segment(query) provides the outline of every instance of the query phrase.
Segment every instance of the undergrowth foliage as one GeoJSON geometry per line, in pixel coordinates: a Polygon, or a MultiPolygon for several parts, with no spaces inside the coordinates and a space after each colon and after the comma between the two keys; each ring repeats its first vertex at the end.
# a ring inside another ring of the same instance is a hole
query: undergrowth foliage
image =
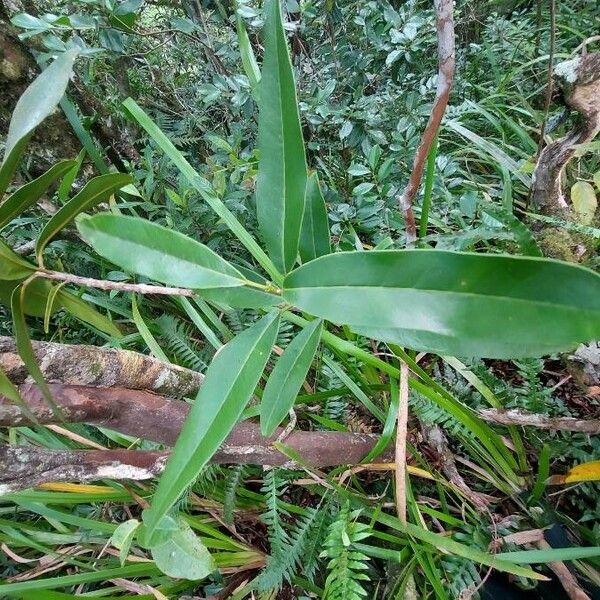
{"type": "MultiPolygon", "coordinates": [[[[156,484],[105,482],[71,487],[54,484],[1,497],[0,540],[12,554],[0,553],[0,597],[51,597],[55,588],[70,598],[80,594],[128,597],[132,589],[159,597],[211,596],[277,598],[478,598],[489,568],[531,590],[550,561],[569,560],[579,586],[593,594],[600,540],[597,483],[577,481],[558,494],[547,479],[600,456],[598,435],[490,425],[478,416],[481,408],[512,409],[555,417],[598,418],[597,396],[560,362],[560,352],[599,337],[598,222],[583,224],[538,214],[527,200],[544,109],[550,14],[525,2],[455,2],[458,74],[446,116],[429,157],[424,190],[413,206],[422,231],[416,249],[405,249],[405,222],[396,200],[406,183],[436,89],[435,16],[432,3],[251,1],[166,4],[137,0],[75,3],[34,1],[11,21],[43,69],[36,86],[25,92],[11,122],[0,173],[0,332],[12,336],[33,380],[53,401],[31,352],[30,338],[143,351],[206,376],[166,468],[156,484]],[[259,419],[263,432],[297,418],[297,430],[377,433],[386,442],[372,461],[389,465],[395,430],[400,360],[409,364],[408,525],[396,517],[393,500],[401,484],[379,465],[314,469],[276,431],[273,448],[288,460],[283,468],[208,463],[239,420],[259,419]],[[84,150],[77,159],[59,160],[46,172],[24,156],[33,131],[60,101],[84,150]],[[582,266],[545,259],[541,227],[580,234],[590,250],[582,266]],[[505,535],[540,528],[567,532],[548,552],[503,541],[505,535]],[[450,455],[439,457],[422,437],[426,426],[439,426],[450,455]],[[107,122],[120,137],[107,144],[96,125],[107,122]],[[102,101],[92,115],[79,90],[102,101]],[[113,286],[106,289],[76,277],[91,277],[113,286]],[[275,398],[277,411],[265,410],[264,397],[275,398]],[[39,569],[59,554],[49,576],[39,569]],[[75,71],[78,92],[68,83],[75,71]]],[[[156,444],[83,423],[51,428],[35,426],[1,429],[2,443],[67,450],[88,448],[162,450],[156,444]]],[[[600,13],[595,1],[557,3],[557,57],[570,57],[600,13]]],[[[593,147],[566,170],[566,179],[600,187],[600,154],[593,147]]],[[[554,139],[570,130],[570,118],[551,108],[546,134],[554,139]]],[[[18,404],[20,391],[0,377],[0,392],[18,404]]]]}
{"type": "Polygon", "coordinates": [[[328,572],[323,598],[330,600],[340,600],[344,599],[357,600],[368,595],[362,584],[363,581],[369,581],[367,562],[370,558],[360,551],[357,544],[371,536],[371,530],[370,526],[359,521],[360,510],[351,511],[347,502],[339,511],[336,517],[329,527],[328,535],[325,541],[325,548],[321,556],[328,558],[327,568],[328,572]]]}

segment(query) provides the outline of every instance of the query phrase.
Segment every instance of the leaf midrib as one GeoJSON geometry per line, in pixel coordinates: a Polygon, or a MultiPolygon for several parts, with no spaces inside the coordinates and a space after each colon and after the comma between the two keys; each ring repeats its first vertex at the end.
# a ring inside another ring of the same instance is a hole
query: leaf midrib
{"type": "Polygon", "coordinates": [[[348,285],[346,286],[308,286],[292,288],[283,288],[283,295],[284,299],[287,292],[299,292],[303,290],[330,291],[346,290],[350,289],[354,291],[359,290],[371,291],[375,289],[406,291],[422,292],[426,293],[462,297],[474,297],[488,299],[486,298],[502,301],[519,302],[543,306],[556,307],[569,310],[591,312],[600,312],[600,306],[597,308],[585,308],[564,304],[557,304],[543,300],[537,300],[493,294],[488,294],[469,292],[462,292],[442,290],[438,290],[427,288],[420,288],[392,286],[358,286],[348,285]]]}

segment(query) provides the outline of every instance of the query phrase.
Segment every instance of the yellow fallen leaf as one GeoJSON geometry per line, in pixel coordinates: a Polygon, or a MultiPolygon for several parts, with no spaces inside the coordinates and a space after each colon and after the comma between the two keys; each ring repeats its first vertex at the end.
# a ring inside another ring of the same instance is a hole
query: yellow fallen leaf
{"type": "Polygon", "coordinates": [[[564,475],[555,475],[550,478],[549,483],[555,485],[591,481],[600,481],[600,460],[596,461],[592,461],[580,464],[573,467],[564,475]]]}

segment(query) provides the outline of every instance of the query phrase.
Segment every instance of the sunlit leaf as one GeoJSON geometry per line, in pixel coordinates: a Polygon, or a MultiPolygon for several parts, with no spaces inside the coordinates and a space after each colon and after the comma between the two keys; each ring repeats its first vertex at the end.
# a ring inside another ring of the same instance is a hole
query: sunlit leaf
{"type": "Polygon", "coordinates": [[[185,521],[179,519],[177,523],[178,527],[164,542],[151,546],[151,554],[156,564],[162,572],[171,577],[193,580],[203,579],[216,569],[216,565],[208,550],[199,538],[185,521]]]}
{"type": "Polygon", "coordinates": [[[125,563],[137,529],[141,523],[136,519],[129,519],[119,525],[113,534],[110,539],[110,543],[118,549],[119,549],[119,558],[122,567],[125,563]]]}
{"type": "Polygon", "coordinates": [[[550,482],[553,484],[564,484],[591,481],[600,481],[600,461],[592,461],[579,464],[573,467],[564,475],[555,475],[550,478],[550,482]]]}
{"type": "Polygon", "coordinates": [[[349,325],[357,333],[410,348],[441,354],[503,358],[541,355],[573,348],[577,343],[597,339],[600,335],[600,276],[592,271],[572,264],[538,258],[472,254],[429,250],[346,252],[322,257],[299,268],[287,276],[284,283],[283,298],[300,309],[333,322],[349,325]]]}
{"type": "Polygon", "coordinates": [[[13,112],[6,141],[4,158],[0,170],[0,197],[4,193],[15,171],[21,156],[30,137],[36,127],[54,111],[64,94],[73,71],[73,66],[79,50],[76,46],[62,54],[35,79],[20,97],[13,112]]]}
{"type": "Polygon", "coordinates": [[[598,204],[595,191],[592,185],[584,181],[577,181],[571,188],[571,201],[576,214],[577,214],[577,220],[584,225],[589,225],[593,222],[596,209],[598,204]]]}
{"type": "Polygon", "coordinates": [[[205,288],[243,286],[243,278],[240,272],[204,245],[180,233],[139,218],[109,214],[100,214],[92,217],[78,218],[77,226],[82,236],[100,255],[130,272],[145,276],[169,285],[198,289],[205,288]]]}

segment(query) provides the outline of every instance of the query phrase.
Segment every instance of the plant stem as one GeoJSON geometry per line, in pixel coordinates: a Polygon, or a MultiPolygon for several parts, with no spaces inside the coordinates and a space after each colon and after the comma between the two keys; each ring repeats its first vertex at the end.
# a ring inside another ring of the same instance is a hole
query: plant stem
{"type": "Polygon", "coordinates": [[[84,277],[71,274],[47,270],[39,270],[34,273],[41,278],[58,281],[105,290],[113,290],[125,292],[131,292],[143,294],[151,294],[172,295],[192,297],[197,293],[194,290],[186,288],[154,286],[156,285],[117,282],[84,277]]]}

